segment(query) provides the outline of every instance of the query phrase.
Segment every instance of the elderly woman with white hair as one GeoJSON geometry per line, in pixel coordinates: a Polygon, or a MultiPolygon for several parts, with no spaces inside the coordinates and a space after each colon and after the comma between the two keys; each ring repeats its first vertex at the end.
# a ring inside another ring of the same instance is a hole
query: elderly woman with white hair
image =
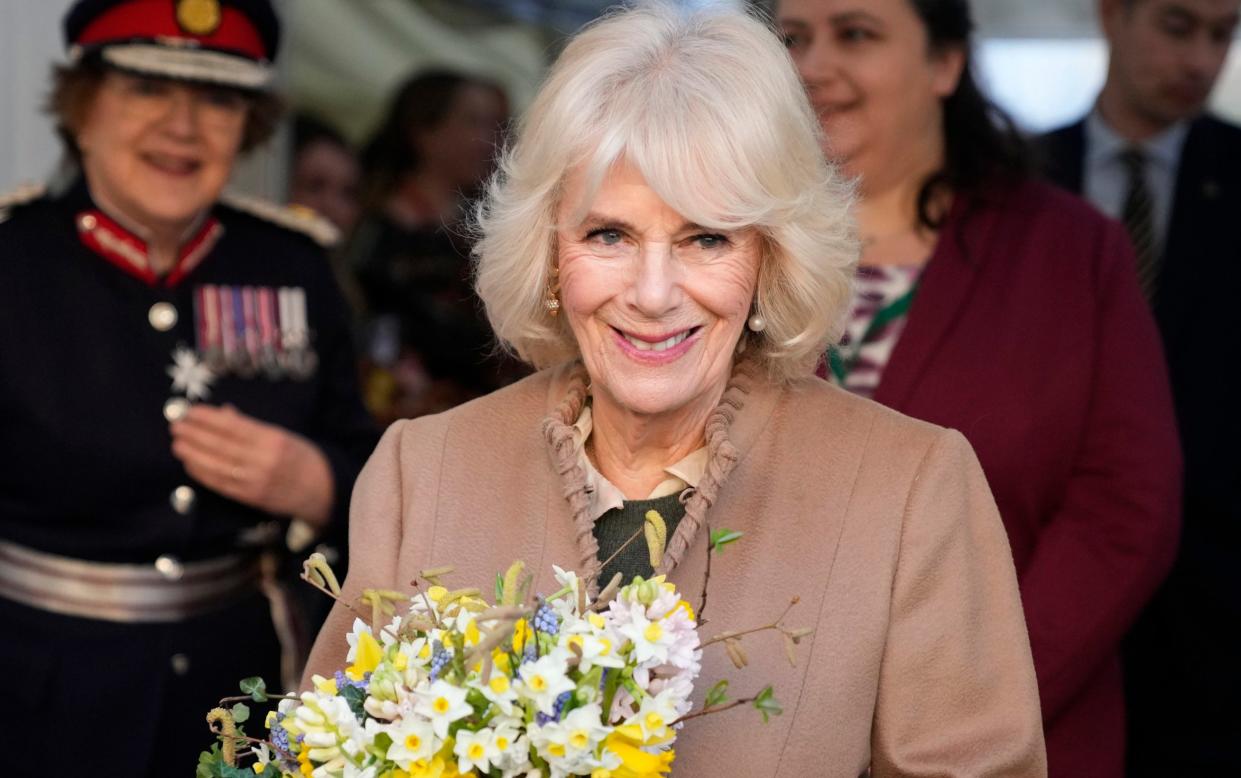
{"type": "MultiPolygon", "coordinates": [[[[692,603],[702,595],[709,526],[741,531],[744,539],[712,564],[709,620],[733,628],[768,623],[796,595],[795,620],[814,630],[796,667],[755,635],[748,669],[737,675],[721,650],[703,657],[703,678],[733,677],[733,688],[773,684],[786,710],[763,727],[740,710],[685,729],[677,740],[676,773],[691,776],[1043,775],[1045,763],[1036,686],[1011,558],[999,516],[976,459],[960,434],[912,420],[813,378],[816,357],[838,332],[858,251],[851,224],[851,192],[821,155],[815,121],[781,40],[759,20],[731,10],[683,11],[648,5],[612,14],[572,39],[524,119],[481,208],[476,284],[498,336],[540,372],[513,386],[440,415],[393,424],[361,476],[354,494],[347,602],[366,588],[394,588],[434,565],[454,564],[461,576],[481,580],[520,558],[536,573],[536,589],[552,591],[551,565],[574,566],[584,576],[667,574],[692,603]],[[642,541],[624,545],[652,508],[666,518],[670,540],[656,570],[642,541]]],[[[309,673],[329,674],[343,665],[351,611],[338,604],[313,651],[309,673]]]]}

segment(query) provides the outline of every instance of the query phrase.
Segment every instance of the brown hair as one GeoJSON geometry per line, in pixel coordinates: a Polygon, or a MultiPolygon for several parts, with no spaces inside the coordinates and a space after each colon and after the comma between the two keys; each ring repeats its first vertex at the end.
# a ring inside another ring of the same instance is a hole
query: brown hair
{"type": "MultiPolygon", "coordinates": [[[[44,111],[54,118],[57,132],[67,152],[75,162],[81,162],[81,153],[75,139],[76,132],[82,125],[92,101],[109,68],[98,56],[89,56],[71,65],[54,65],[52,75],[52,86],[44,105],[44,111]]],[[[284,113],[284,103],[276,94],[244,90],[236,90],[246,99],[248,110],[241,146],[242,153],[248,152],[270,139],[284,113]]],[[[162,78],[144,75],[142,77],[162,78]]]]}

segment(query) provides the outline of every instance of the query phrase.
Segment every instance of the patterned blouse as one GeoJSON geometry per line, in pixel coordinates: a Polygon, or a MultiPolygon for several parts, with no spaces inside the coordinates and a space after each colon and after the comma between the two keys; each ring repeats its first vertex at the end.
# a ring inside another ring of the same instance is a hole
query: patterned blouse
{"type": "Polygon", "coordinates": [[[906,266],[862,266],[857,270],[853,306],[841,343],[829,349],[825,377],[852,392],[867,398],[873,397],[883,371],[904,328],[908,304],[912,299],[923,265],[906,266]]]}

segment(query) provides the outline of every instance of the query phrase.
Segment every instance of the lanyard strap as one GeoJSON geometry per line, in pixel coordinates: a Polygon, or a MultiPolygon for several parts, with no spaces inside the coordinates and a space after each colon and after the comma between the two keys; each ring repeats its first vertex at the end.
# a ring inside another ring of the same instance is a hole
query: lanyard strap
{"type": "Polygon", "coordinates": [[[839,386],[844,386],[846,378],[855,366],[864,346],[874,341],[887,325],[905,316],[908,312],[920,284],[920,278],[902,295],[877,311],[859,341],[847,350],[838,344],[829,347],[827,357],[828,365],[839,386]]]}

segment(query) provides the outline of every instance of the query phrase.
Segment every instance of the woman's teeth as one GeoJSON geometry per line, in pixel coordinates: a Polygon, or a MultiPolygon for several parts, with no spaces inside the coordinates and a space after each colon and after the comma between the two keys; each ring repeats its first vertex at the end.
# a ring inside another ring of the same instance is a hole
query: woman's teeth
{"type": "Polygon", "coordinates": [[[690,334],[691,330],[686,330],[680,333],[660,342],[652,343],[634,338],[622,332],[622,336],[636,349],[642,351],[649,351],[662,352],[684,341],[690,334]]]}

